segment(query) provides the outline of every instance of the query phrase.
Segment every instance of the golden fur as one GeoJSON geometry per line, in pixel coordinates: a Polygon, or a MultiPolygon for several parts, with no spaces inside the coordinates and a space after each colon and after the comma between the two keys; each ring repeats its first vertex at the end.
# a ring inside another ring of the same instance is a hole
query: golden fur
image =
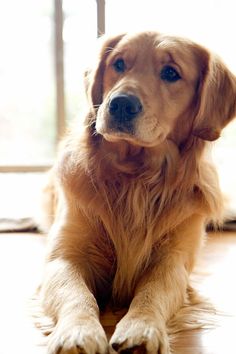
{"type": "Polygon", "coordinates": [[[63,143],[51,177],[53,192],[56,202],[55,220],[50,231],[44,278],[39,293],[44,314],[54,321],[55,326],[49,339],[48,353],[106,353],[108,345],[105,333],[99,321],[99,307],[109,302],[116,307],[128,306],[129,310],[118,324],[109,344],[117,351],[141,347],[149,354],[170,352],[165,323],[180,309],[187,297],[188,277],[193,268],[198,251],[202,243],[206,223],[211,220],[220,221],[222,210],[222,199],[215,171],[204,155],[209,142],[218,138],[222,129],[236,114],[236,79],[218,58],[199,45],[184,39],[167,36],[152,32],[132,35],[120,35],[103,41],[96,66],[85,74],[85,83],[88,99],[88,112],[81,132],[71,131],[63,143]],[[132,131],[118,129],[111,125],[111,115],[108,108],[111,97],[117,93],[127,93],[137,96],[142,104],[142,111],[132,124],[132,131]],[[162,79],[160,73],[165,65],[172,65],[180,74],[181,78],[174,83],[162,79]],[[114,69],[114,63],[121,57],[126,67],[120,71],[114,69]]]}

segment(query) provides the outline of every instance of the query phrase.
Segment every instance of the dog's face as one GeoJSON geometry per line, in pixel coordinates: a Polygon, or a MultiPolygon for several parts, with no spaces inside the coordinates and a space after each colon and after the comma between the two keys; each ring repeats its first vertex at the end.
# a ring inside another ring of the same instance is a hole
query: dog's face
{"type": "Polygon", "coordinates": [[[213,60],[209,53],[203,48],[189,41],[173,37],[165,36],[151,32],[144,33],[130,36],[122,35],[108,41],[102,49],[98,67],[95,71],[90,91],[92,98],[93,104],[98,106],[96,118],[96,131],[109,141],[115,141],[123,139],[140,146],[154,146],[168,138],[175,139],[179,142],[191,133],[207,140],[213,140],[218,137],[221,129],[233,116],[236,111],[236,88],[235,79],[220,62],[213,60]],[[222,103],[222,95],[224,95],[226,102],[222,103]],[[220,109],[218,99],[224,107],[220,109]]]}

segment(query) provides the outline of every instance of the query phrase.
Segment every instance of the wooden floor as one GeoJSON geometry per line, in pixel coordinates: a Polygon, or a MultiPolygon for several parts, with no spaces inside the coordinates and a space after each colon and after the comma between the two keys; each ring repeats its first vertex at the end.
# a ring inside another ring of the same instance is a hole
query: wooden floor
{"type": "MultiPolygon", "coordinates": [[[[0,350],[0,354],[45,354],[46,350],[39,332],[33,328],[31,321],[28,315],[28,301],[39,281],[41,276],[45,246],[45,238],[40,235],[29,233],[10,234],[0,234],[0,350]]],[[[218,327],[206,330],[197,330],[185,332],[178,335],[174,343],[173,354],[236,354],[236,233],[209,234],[208,242],[202,254],[199,265],[200,273],[197,277],[198,281],[197,286],[203,295],[207,296],[222,314],[219,319],[218,327]]],[[[108,334],[112,332],[114,319],[107,317],[104,322],[108,334]]]]}

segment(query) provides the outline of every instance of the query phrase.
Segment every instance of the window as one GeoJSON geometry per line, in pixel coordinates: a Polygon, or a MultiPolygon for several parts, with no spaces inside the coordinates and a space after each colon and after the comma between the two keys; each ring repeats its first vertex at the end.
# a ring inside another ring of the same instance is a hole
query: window
{"type": "MultiPolygon", "coordinates": [[[[186,36],[206,46],[220,55],[232,71],[236,73],[235,13],[236,5],[233,0],[210,0],[206,1],[170,0],[166,1],[150,0],[141,1],[131,0],[88,0],[84,1],[64,0],[9,0],[0,2],[0,40],[1,46],[0,69],[0,88],[1,92],[0,109],[0,171],[42,171],[52,164],[55,155],[58,138],[65,127],[65,119],[68,123],[75,118],[83,105],[84,96],[82,74],[87,64],[87,59],[98,34],[103,33],[106,27],[106,33],[153,29],[163,32],[186,36]]],[[[215,145],[213,156],[219,168],[221,185],[231,201],[231,205],[236,211],[236,189],[235,185],[236,168],[232,162],[236,149],[236,121],[224,131],[223,136],[215,145]]]]}
{"type": "Polygon", "coordinates": [[[80,109],[83,98],[83,91],[81,85],[82,70],[85,68],[88,49],[92,47],[98,33],[103,32],[102,11],[104,4],[102,0],[88,0],[84,2],[69,0],[21,0],[0,1],[0,40],[1,46],[0,71],[0,88],[1,92],[0,113],[0,139],[1,143],[0,154],[0,171],[32,171],[43,170],[53,163],[58,139],[64,130],[66,119],[71,120],[80,109]],[[99,22],[101,29],[97,30],[97,11],[100,15],[99,22]]]}
{"type": "Polygon", "coordinates": [[[46,164],[51,163],[55,150],[55,102],[54,71],[52,58],[53,28],[53,2],[49,0],[34,1],[30,0],[10,0],[0,2],[0,39],[1,47],[0,70],[0,90],[1,94],[0,107],[0,139],[1,143],[0,154],[0,166],[21,165],[46,164]]]}

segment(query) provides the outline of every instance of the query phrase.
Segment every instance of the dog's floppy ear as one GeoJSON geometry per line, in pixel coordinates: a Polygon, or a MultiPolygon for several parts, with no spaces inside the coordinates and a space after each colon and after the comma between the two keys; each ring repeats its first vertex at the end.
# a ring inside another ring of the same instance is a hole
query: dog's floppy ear
{"type": "Polygon", "coordinates": [[[212,141],[219,138],[221,131],[236,115],[236,78],[217,57],[211,55],[205,51],[204,59],[202,63],[202,77],[201,77],[198,90],[199,106],[198,112],[194,122],[193,133],[196,136],[204,140],[212,141]]]}
{"type": "Polygon", "coordinates": [[[87,70],[84,75],[85,88],[87,95],[88,100],[91,106],[95,107],[99,106],[102,102],[103,94],[103,77],[105,66],[106,60],[111,52],[122,38],[124,34],[119,35],[115,36],[109,38],[105,37],[99,39],[100,49],[95,64],[93,68],[87,70]]]}

